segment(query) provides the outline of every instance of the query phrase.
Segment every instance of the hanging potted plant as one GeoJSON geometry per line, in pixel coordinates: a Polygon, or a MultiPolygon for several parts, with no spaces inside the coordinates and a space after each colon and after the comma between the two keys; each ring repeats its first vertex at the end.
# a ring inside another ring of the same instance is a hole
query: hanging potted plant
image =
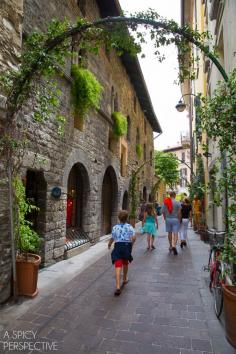
{"type": "Polygon", "coordinates": [[[128,125],[127,122],[127,118],[120,112],[113,112],[112,115],[113,123],[114,121],[113,128],[113,133],[114,137],[119,138],[123,136],[127,135],[127,129],[128,125]]]}
{"type": "Polygon", "coordinates": [[[141,159],[143,152],[143,150],[141,144],[136,144],[136,153],[139,159],[141,159]]]}
{"type": "Polygon", "coordinates": [[[83,125],[86,115],[90,109],[97,109],[101,106],[99,104],[101,99],[101,95],[103,88],[95,76],[90,70],[80,67],[77,65],[73,64],[71,68],[71,75],[73,79],[71,92],[72,98],[72,103],[74,111],[75,126],[76,126],[81,130],[83,130],[83,125]]]}
{"type": "Polygon", "coordinates": [[[18,295],[23,295],[33,297],[37,295],[38,291],[37,286],[38,276],[38,272],[39,266],[41,262],[41,258],[38,254],[34,254],[40,249],[41,239],[37,233],[32,229],[32,223],[26,219],[28,213],[38,208],[35,206],[30,204],[26,199],[25,188],[21,180],[15,178],[14,184],[16,207],[15,213],[16,219],[15,223],[16,241],[16,247],[17,251],[16,258],[16,268],[17,290],[18,295]]]}

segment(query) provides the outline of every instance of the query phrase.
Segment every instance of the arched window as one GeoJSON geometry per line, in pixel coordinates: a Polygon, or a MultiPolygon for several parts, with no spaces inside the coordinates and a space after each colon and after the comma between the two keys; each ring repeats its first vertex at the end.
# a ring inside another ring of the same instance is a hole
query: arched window
{"type": "Polygon", "coordinates": [[[114,107],[115,93],[114,88],[112,85],[111,92],[111,112],[114,112],[114,107]]]}
{"type": "Polygon", "coordinates": [[[147,124],[145,118],[144,120],[144,130],[145,136],[147,133],[147,124]]]}
{"type": "Polygon", "coordinates": [[[77,0],[77,3],[80,10],[83,16],[85,17],[86,13],[86,0],[77,0]]]}
{"type": "Polygon", "coordinates": [[[130,116],[127,116],[127,140],[130,141],[131,139],[131,121],[130,116]]]}
{"type": "Polygon", "coordinates": [[[140,133],[139,128],[137,128],[136,133],[136,143],[137,145],[140,144],[140,133]]]}
{"type": "Polygon", "coordinates": [[[154,152],[150,151],[150,166],[154,165],[153,164],[153,153],[154,152]]]}
{"type": "Polygon", "coordinates": [[[127,166],[127,149],[122,143],[121,148],[120,165],[120,172],[122,177],[125,177],[126,176],[127,166]]]}
{"type": "Polygon", "coordinates": [[[136,114],[137,110],[137,99],[135,95],[134,97],[134,111],[136,114]]]}
{"type": "Polygon", "coordinates": [[[118,99],[118,95],[116,92],[114,100],[114,111],[117,112],[119,111],[119,104],[118,99]]]}
{"type": "Polygon", "coordinates": [[[143,147],[143,153],[144,161],[146,161],[146,144],[144,144],[143,147]]]}

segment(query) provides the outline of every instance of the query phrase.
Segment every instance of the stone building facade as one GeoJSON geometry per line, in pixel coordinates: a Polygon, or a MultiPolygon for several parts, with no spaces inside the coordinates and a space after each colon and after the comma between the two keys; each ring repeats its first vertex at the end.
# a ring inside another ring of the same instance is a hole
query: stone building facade
{"type": "MultiPolygon", "coordinates": [[[[30,106],[24,108],[23,119],[28,122],[29,145],[24,157],[21,172],[26,188],[27,197],[33,199],[40,210],[31,216],[35,229],[43,238],[42,260],[45,266],[63,259],[65,255],[65,243],[68,232],[78,231],[78,235],[82,233],[91,240],[96,242],[101,235],[110,233],[112,225],[117,221],[117,210],[129,207],[129,185],[131,173],[147,159],[147,164],[140,174],[138,186],[140,197],[149,198],[153,182],[154,173],[153,164],[148,161],[154,157],[153,131],[160,132],[161,128],[155,115],[137,58],[131,58],[128,54],[118,57],[115,52],[107,53],[102,47],[97,56],[87,55],[87,64],[104,88],[100,110],[90,112],[83,125],[73,115],[70,101],[71,89],[70,62],[68,62],[62,76],[58,77],[59,86],[62,91],[62,112],[67,118],[64,137],[59,137],[55,124],[48,122],[39,126],[32,121],[32,110],[30,106]],[[116,110],[122,112],[128,119],[128,135],[116,141],[112,137],[113,122],[110,114],[116,110]],[[143,147],[143,157],[139,159],[136,152],[136,143],[143,147]],[[61,188],[61,196],[57,199],[52,193],[56,187],[61,188]]],[[[28,0],[16,1],[4,0],[0,6],[0,38],[3,45],[0,50],[0,72],[18,64],[16,54],[22,51],[22,38],[35,29],[45,30],[48,23],[53,17],[67,18],[75,22],[77,16],[85,16],[91,20],[102,17],[118,15],[121,10],[117,1],[89,0],[85,1],[67,0],[28,0]]],[[[1,267],[0,282],[0,303],[10,295],[11,263],[11,248],[9,230],[7,180],[3,164],[1,164],[1,180],[6,183],[1,183],[0,220],[0,229],[1,233],[0,246],[1,267]]],[[[0,129],[4,126],[5,113],[4,108],[5,97],[0,95],[0,129]]]]}
{"type": "MultiPolygon", "coordinates": [[[[187,24],[201,32],[205,31],[209,31],[212,36],[208,44],[211,51],[216,48],[218,56],[218,60],[228,75],[236,66],[236,43],[235,36],[232,36],[236,29],[236,2],[233,0],[220,1],[216,0],[195,1],[191,0],[181,0],[182,25],[187,24]]],[[[223,79],[222,76],[214,64],[208,58],[198,51],[193,51],[194,55],[200,57],[197,67],[198,75],[195,81],[186,80],[183,86],[184,93],[189,92],[196,94],[200,93],[204,96],[212,97],[217,86],[217,82],[223,79]]],[[[210,181],[210,174],[218,160],[222,158],[217,141],[209,138],[204,131],[198,136],[194,136],[196,153],[201,153],[204,162],[206,186],[210,181]],[[208,154],[205,154],[204,145],[208,145],[208,154]]],[[[214,203],[213,193],[207,192],[205,196],[206,223],[209,228],[214,228],[221,231],[225,229],[225,217],[228,201],[224,192],[221,196],[223,203],[219,206],[214,203]]],[[[192,103],[190,99],[189,113],[193,120],[193,128],[202,120],[197,114],[194,105],[192,96],[192,103]]],[[[222,172],[225,168],[226,160],[221,163],[221,167],[217,173],[219,178],[222,174],[222,172]]]]}

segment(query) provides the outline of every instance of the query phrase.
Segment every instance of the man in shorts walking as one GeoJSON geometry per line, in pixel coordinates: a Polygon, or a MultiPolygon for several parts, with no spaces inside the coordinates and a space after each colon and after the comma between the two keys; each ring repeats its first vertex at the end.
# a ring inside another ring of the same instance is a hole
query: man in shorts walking
{"type": "Polygon", "coordinates": [[[170,245],[169,250],[173,252],[174,256],[178,254],[176,247],[176,246],[178,239],[178,232],[180,227],[181,213],[181,204],[180,202],[175,200],[176,194],[173,190],[170,193],[170,198],[166,198],[164,201],[163,209],[162,210],[166,225],[166,232],[168,232],[168,236],[169,242],[170,245]]]}

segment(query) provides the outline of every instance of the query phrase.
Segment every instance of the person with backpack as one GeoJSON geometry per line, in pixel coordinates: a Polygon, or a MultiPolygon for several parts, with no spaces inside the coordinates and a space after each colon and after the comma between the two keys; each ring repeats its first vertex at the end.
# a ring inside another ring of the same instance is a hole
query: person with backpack
{"type": "Polygon", "coordinates": [[[178,239],[178,234],[180,226],[181,216],[181,204],[180,202],[175,200],[176,194],[174,191],[169,192],[170,197],[166,198],[165,197],[163,208],[162,210],[166,225],[166,232],[168,232],[169,246],[169,251],[174,253],[172,254],[177,255],[178,255],[177,249],[176,247],[178,239]]]}
{"type": "Polygon", "coordinates": [[[132,252],[132,248],[136,238],[135,235],[135,230],[128,222],[128,212],[125,210],[121,210],[118,215],[120,223],[114,226],[112,230],[112,234],[111,238],[108,243],[108,249],[110,249],[113,242],[115,242],[114,248],[111,254],[111,258],[112,262],[115,266],[116,280],[116,289],[114,293],[115,296],[119,296],[121,294],[121,290],[128,282],[128,263],[133,261],[132,252]],[[123,282],[121,287],[120,281],[121,275],[122,266],[123,268],[123,282]]]}

